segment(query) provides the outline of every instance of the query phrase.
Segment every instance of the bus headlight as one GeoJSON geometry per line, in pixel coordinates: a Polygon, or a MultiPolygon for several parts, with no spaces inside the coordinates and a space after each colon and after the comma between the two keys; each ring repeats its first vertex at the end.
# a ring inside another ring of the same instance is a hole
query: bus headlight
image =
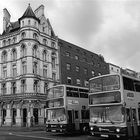
{"type": "Polygon", "coordinates": [[[118,128],[117,127],[116,132],[120,132],[120,129],[118,128]]]}
{"type": "Polygon", "coordinates": [[[90,127],[90,130],[93,130],[93,127],[90,127]]]}

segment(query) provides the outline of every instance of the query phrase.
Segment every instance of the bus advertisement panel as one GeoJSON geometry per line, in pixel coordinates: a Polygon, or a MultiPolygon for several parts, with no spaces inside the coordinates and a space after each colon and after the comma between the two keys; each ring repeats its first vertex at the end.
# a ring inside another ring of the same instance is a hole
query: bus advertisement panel
{"type": "Polygon", "coordinates": [[[46,129],[47,132],[52,132],[69,133],[78,132],[76,131],[84,132],[88,131],[89,125],[89,119],[88,100],[88,95],[89,89],[87,88],[78,87],[74,86],[66,85],[58,85],[49,89],[47,93],[46,112],[47,112],[46,129]]]}
{"type": "Polygon", "coordinates": [[[139,107],[140,101],[140,79],[122,74],[106,74],[108,75],[104,75],[93,78],[89,80],[90,87],[89,92],[89,99],[90,121],[89,123],[90,127],[90,131],[91,135],[95,136],[108,137],[113,137],[117,138],[124,137],[135,137],[139,135],[140,115],[140,105],[139,107]]]}

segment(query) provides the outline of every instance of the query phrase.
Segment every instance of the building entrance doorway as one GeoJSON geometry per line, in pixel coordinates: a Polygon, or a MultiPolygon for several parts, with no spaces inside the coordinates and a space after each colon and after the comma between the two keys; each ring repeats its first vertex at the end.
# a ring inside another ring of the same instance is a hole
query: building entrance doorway
{"type": "Polygon", "coordinates": [[[5,124],[6,118],[6,109],[3,109],[2,112],[2,124],[5,124]]]}
{"type": "Polygon", "coordinates": [[[13,108],[12,111],[12,124],[15,125],[16,123],[16,113],[17,113],[15,108],[13,108]]]}
{"type": "Polygon", "coordinates": [[[34,122],[35,125],[38,125],[38,108],[34,108],[33,110],[34,122]]]}
{"type": "Polygon", "coordinates": [[[26,127],[27,121],[27,109],[25,107],[23,110],[23,126],[26,127]]]}

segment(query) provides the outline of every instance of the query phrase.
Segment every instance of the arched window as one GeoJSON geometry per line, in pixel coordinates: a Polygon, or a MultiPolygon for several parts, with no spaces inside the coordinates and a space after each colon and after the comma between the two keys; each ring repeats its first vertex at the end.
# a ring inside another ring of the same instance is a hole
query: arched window
{"type": "Polygon", "coordinates": [[[12,67],[12,76],[15,77],[17,76],[17,68],[16,64],[13,64],[12,67]]]}
{"type": "Polygon", "coordinates": [[[22,31],[21,36],[22,39],[26,37],[26,33],[24,31],[23,33],[22,31]]]}
{"type": "Polygon", "coordinates": [[[45,39],[43,39],[43,44],[46,45],[47,45],[47,40],[45,39]]]}
{"type": "Polygon", "coordinates": [[[2,69],[2,74],[3,78],[6,78],[7,76],[7,67],[5,65],[2,69]]]}
{"type": "Polygon", "coordinates": [[[22,21],[22,26],[24,26],[24,21],[22,21]]]}
{"type": "Polygon", "coordinates": [[[26,90],[26,80],[24,79],[22,80],[21,81],[21,92],[23,92],[23,94],[26,90]]]}
{"type": "Polygon", "coordinates": [[[45,49],[43,52],[43,61],[47,61],[47,51],[45,49]]]}
{"type": "Polygon", "coordinates": [[[8,45],[12,44],[11,43],[11,39],[8,39],[8,45]]]}
{"type": "Polygon", "coordinates": [[[52,77],[53,81],[56,81],[56,73],[52,73],[52,77]]]}
{"type": "Polygon", "coordinates": [[[34,85],[33,86],[34,92],[39,92],[39,80],[34,80],[34,85]]]}
{"type": "Polygon", "coordinates": [[[38,65],[37,62],[33,62],[33,74],[37,74],[38,65]]]}
{"type": "Polygon", "coordinates": [[[55,68],[56,64],[56,53],[54,52],[52,52],[52,59],[51,57],[52,61],[52,68],[55,68]]]}
{"type": "Polygon", "coordinates": [[[12,94],[16,94],[16,82],[11,82],[11,92],[12,94]]]}
{"type": "Polygon", "coordinates": [[[26,61],[22,61],[22,74],[26,74],[27,72],[27,65],[26,61]]]}
{"type": "Polygon", "coordinates": [[[2,94],[5,95],[6,93],[6,83],[2,83],[1,86],[2,86],[1,90],[2,88],[2,94]]]}
{"type": "Polygon", "coordinates": [[[16,43],[17,39],[17,37],[13,37],[13,43],[16,43]]]}
{"type": "Polygon", "coordinates": [[[35,39],[38,40],[38,36],[35,32],[33,35],[34,40],[35,39]]]}
{"type": "Polygon", "coordinates": [[[48,83],[46,81],[44,84],[44,93],[47,94],[48,87],[48,83]]]}
{"type": "Polygon", "coordinates": [[[3,51],[2,54],[2,61],[3,63],[7,61],[7,51],[3,51]]]}
{"type": "Polygon", "coordinates": [[[6,40],[3,40],[3,46],[6,46],[6,40]]]}
{"type": "Polygon", "coordinates": [[[37,46],[36,44],[33,48],[33,57],[37,57],[38,56],[37,53],[37,46]]]}
{"type": "Polygon", "coordinates": [[[47,78],[47,66],[45,64],[43,67],[43,77],[47,78]]]}
{"type": "Polygon", "coordinates": [[[55,42],[51,42],[51,45],[54,49],[56,47],[55,44],[55,42]]]}
{"type": "Polygon", "coordinates": [[[22,43],[21,50],[21,57],[25,57],[26,55],[26,46],[23,44],[22,43]]]}
{"type": "Polygon", "coordinates": [[[31,22],[29,21],[31,20],[28,20],[28,24],[29,26],[31,22]]]}
{"type": "Polygon", "coordinates": [[[12,52],[12,59],[14,62],[17,58],[17,54],[16,49],[13,49],[12,52]]]}
{"type": "Polygon", "coordinates": [[[34,23],[34,26],[36,26],[36,20],[34,23]]]}
{"type": "Polygon", "coordinates": [[[45,23],[42,23],[42,31],[45,32],[45,23]]]}

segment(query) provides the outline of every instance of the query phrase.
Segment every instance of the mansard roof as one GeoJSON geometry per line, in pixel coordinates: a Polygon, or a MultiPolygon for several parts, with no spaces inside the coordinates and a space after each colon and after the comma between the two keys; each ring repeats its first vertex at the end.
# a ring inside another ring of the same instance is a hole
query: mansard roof
{"type": "Polygon", "coordinates": [[[17,21],[15,22],[10,22],[6,29],[2,34],[3,35],[16,31],[20,28],[19,22],[17,21]]]}
{"type": "Polygon", "coordinates": [[[18,19],[20,20],[24,18],[33,18],[37,20],[38,21],[40,21],[36,16],[31,7],[30,4],[29,4],[26,10],[21,18],[18,19]]]}

